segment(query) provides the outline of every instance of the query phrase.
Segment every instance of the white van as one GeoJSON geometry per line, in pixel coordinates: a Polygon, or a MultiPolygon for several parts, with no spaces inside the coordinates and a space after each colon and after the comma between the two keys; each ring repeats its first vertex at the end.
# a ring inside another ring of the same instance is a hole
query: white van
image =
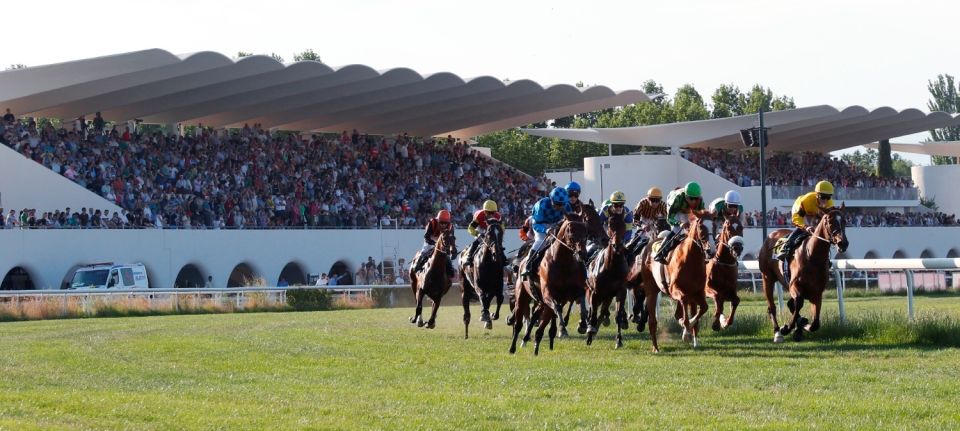
{"type": "Polygon", "coordinates": [[[114,264],[112,262],[87,265],[78,269],[73,278],[70,289],[89,289],[124,288],[128,289],[137,288],[148,288],[148,280],[145,267],[142,263],[124,264],[114,264]]]}

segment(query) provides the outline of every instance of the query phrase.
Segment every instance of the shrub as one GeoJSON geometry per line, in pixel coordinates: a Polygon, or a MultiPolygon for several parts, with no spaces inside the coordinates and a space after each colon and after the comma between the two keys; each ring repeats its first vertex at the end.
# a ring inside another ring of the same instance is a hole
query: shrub
{"type": "Polygon", "coordinates": [[[297,289],[289,289],[286,293],[287,304],[297,311],[330,310],[332,302],[330,290],[322,288],[299,288],[297,289]]]}

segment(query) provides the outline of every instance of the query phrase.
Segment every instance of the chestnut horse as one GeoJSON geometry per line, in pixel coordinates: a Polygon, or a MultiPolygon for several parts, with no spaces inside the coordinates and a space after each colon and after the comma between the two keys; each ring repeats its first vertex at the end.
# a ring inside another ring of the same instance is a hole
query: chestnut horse
{"type": "Polygon", "coordinates": [[[759,253],[759,268],[762,274],[764,291],[768,306],[768,313],[774,328],[774,343],[783,342],[783,337],[795,329],[794,340],[799,342],[803,337],[803,331],[814,332],[819,330],[822,296],[829,278],[831,245],[837,245],[840,252],[844,252],[849,244],[845,231],[844,204],[839,208],[822,209],[823,215],[812,233],[796,250],[790,262],[791,279],[788,287],[790,298],[787,302],[791,315],[789,323],[780,328],[777,319],[777,311],[773,298],[775,281],[784,284],[781,262],[774,257],[774,247],[779,239],[788,235],[791,231],[787,229],[772,232],[764,242],[759,253]],[[813,322],[799,315],[805,300],[809,300],[813,322]]]}
{"type": "Polygon", "coordinates": [[[583,293],[586,280],[586,272],[584,266],[584,258],[587,233],[586,225],[574,216],[566,216],[556,234],[550,233],[553,239],[543,258],[538,269],[538,277],[529,277],[529,282],[518,281],[516,289],[516,304],[514,310],[514,332],[510,352],[514,354],[521,326],[525,319],[531,322],[528,334],[534,321],[531,317],[539,312],[539,324],[536,334],[534,354],[538,355],[540,346],[546,326],[550,324],[549,335],[550,347],[552,351],[557,332],[558,319],[560,326],[564,326],[562,308],[565,303],[576,300],[583,293]],[[542,299],[532,314],[530,309],[533,300],[538,297],[542,299]],[[539,289],[539,295],[535,295],[534,289],[539,289]]]}
{"type": "Polygon", "coordinates": [[[649,273],[657,287],[676,301],[675,317],[683,330],[683,342],[692,341],[693,347],[698,347],[699,320],[706,313],[708,308],[705,295],[706,273],[705,261],[709,247],[709,232],[704,225],[703,212],[690,212],[689,217],[689,226],[685,239],[671,252],[667,266],[653,260],[649,261],[649,273]]]}
{"type": "MultiPolygon", "coordinates": [[[[422,316],[423,301],[425,296],[430,298],[433,303],[431,315],[425,326],[431,330],[435,327],[437,313],[441,299],[449,290],[452,284],[452,276],[447,273],[451,254],[455,254],[455,240],[452,233],[445,233],[440,237],[435,245],[431,256],[427,261],[424,267],[419,273],[415,273],[411,267],[410,273],[411,287],[416,299],[415,315],[409,319],[411,323],[415,323],[419,327],[424,327],[424,322],[422,316]]],[[[411,262],[416,262],[419,257],[418,253],[411,262]]]]}
{"type": "Polygon", "coordinates": [[[615,348],[623,347],[622,330],[628,327],[626,312],[624,307],[626,296],[625,282],[628,269],[625,249],[623,241],[626,230],[624,219],[625,213],[611,213],[608,218],[608,225],[607,234],[609,238],[608,244],[601,253],[590,264],[586,287],[586,299],[588,303],[588,323],[586,343],[590,345],[598,331],[599,323],[599,316],[608,316],[611,301],[616,298],[616,314],[617,332],[615,348]]]}
{"type": "Polygon", "coordinates": [[[707,262],[706,268],[707,274],[706,295],[713,299],[716,308],[712,325],[713,331],[718,331],[733,324],[735,314],[740,301],[737,291],[737,283],[739,272],[739,259],[743,249],[743,226],[737,216],[727,216],[721,228],[719,235],[716,240],[717,252],[715,256],[707,262]],[[728,318],[723,315],[724,305],[728,300],[731,304],[731,310],[728,318]]]}
{"type": "Polygon", "coordinates": [[[461,275],[461,296],[464,313],[463,319],[465,332],[465,338],[469,338],[468,326],[471,318],[470,307],[471,300],[479,299],[481,306],[481,316],[480,321],[484,323],[484,329],[492,329],[492,321],[499,319],[500,310],[504,299],[504,262],[502,252],[503,228],[498,221],[490,220],[474,258],[473,266],[466,266],[466,255],[469,249],[465,248],[460,257],[461,275]],[[496,309],[491,319],[490,307],[494,297],[496,301],[496,309]]]}

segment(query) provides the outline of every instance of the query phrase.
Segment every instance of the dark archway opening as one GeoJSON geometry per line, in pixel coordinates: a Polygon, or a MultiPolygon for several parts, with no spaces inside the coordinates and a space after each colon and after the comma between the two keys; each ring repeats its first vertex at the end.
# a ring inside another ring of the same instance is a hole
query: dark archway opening
{"type": "Polygon", "coordinates": [[[332,285],[354,285],[353,273],[349,266],[344,261],[338,261],[333,264],[328,272],[328,275],[331,281],[337,280],[328,284],[332,285]]]}
{"type": "Polygon", "coordinates": [[[193,288],[204,287],[206,282],[206,278],[200,269],[193,264],[186,264],[179,272],[175,281],[174,287],[179,288],[193,288]]]}
{"type": "Polygon", "coordinates": [[[869,251],[864,255],[864,259],[876,259],[879,257],[877,252],[872,250],[870,251],[869,251]]]}
{"type": "Polygon", "coordinates": [[[22,267],[18,266],[9,270],[0,283],[0,290],[32,290],[36,289],[32,278],[27,270],[22,267]]]}
{"type": "Polygon", "coordinates": [[[946,256],[948,258],[955,258],[960,257],[960,252],[958,252],[958,250],[954,248],[949,250],[946,256]]]}
{"type": "Polygon", "coordinates": [[[281,284],[281,280],[286,282],[289,286],[302,285],[307,285],[306,274],[299,263],[293,262],[289,262],[283,269],[277,282],[278,286],[281,284]]]}
{"type": "Polygon", "coordinates": [[[897,250],[893,255],[892,257],[896,259],[908,258],[905,252],[901,250],[897,250]]]}
{"type": "Polygon", "coordinates": [[[936,257],[933,252],[929,249],[926,249],[921,253],[920,258],[934,258],[936,257]]]}
{"type": "Polygon", "coordinates": [[[227,282],[227,287],[241,287],[262,286],[266,285],[264,281],[248,263],[239,263],[232,271],[227,282]]]}

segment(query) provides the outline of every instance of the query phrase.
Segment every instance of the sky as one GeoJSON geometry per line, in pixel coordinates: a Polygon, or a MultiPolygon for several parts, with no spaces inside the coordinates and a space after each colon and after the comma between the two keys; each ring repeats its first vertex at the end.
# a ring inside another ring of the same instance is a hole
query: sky
{"type": "MultiPolygon", "coordinates": [[[[291,61],[294,53],[311,47],[331,66],[361,63],[380,69],[403,66],[425,74],[449,70],[463,77],[488,75],[503,79],[531,79],[545,85],[582,82],[622,90],[641,88],[643,82],[653,78],[671,93],[684,84],[693,84],[706,99],[718,85],[729,82],[747,90],[756,82],[795,99],[798,106],[820,105],[927,109],[927,81],[942,73],[960,75],[960,54],[956,56],[951,17],[960,16],[960,1],[929,0],[897,1],[876,0],[740,1],[699,0],[643,1],[414,1],[246,1],[152,1],[86,1],[80,8],[75,2],[45,1],[41,12],[34,2],[18,1],[5,5],[3,15],[29,19],[5,19],[0,29],[8,42],[0,52],[0,65],[19,63],[31,66],[158,47],[177,54],[213,50],[233,57],[238,50],[266,54],[274,52],[291,61]]],[[[923,133],[895,140],[899,142],[919,142],[929,134],[923,133]]],[[[930,158],[914,157],[919,163],[930,158]]]]}

